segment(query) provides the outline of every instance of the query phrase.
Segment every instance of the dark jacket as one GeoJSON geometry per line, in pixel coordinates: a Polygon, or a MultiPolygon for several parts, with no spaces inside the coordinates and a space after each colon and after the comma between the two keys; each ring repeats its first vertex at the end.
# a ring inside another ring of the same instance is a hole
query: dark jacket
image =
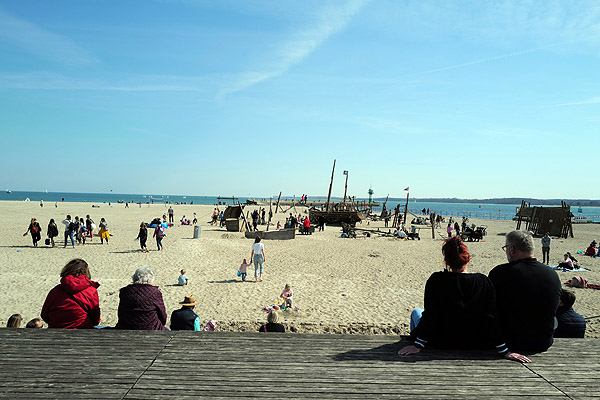
{"type": "Polygon", "coordinates": [[[560,306],[557,311],[556,317],[558,321],[558,325],[554,333],[554,337],[559,338],[584,338],[586,329],[586,322],[583,316],[579,314],[571,307],[560,306]]]}
{"type": "Polygon", "coordinates": [[[49,224],[47,228],[47,234],[49,238],[57,237],[59,233],[58,230],[58,228],[56,224],[49,224]]]}
{"type": "Polygon", "coordinates": [[[539,262],[534,258],[526,258],[497,266],[489,273],[489,277],[495,287],[496,295],[497,313],[501,329],[509,347],[516,350],[541,351],[547,350],[553,344],[554,319],[559,303],[561,291],[561,283],[556,272],[547,266],[539,262]]]}
{"type": "Polygon", "coordinates": [[[496,318],[495,299],[495,292],[492,283],[485,275],[478,273],[459,273],[444,271],[432,273],[426,284],[424,300],[425,310],[418,325],[411,333],[415,340],[415,345],[422,347],[428,345],[444,348],[491,348],[495,346],[499,352],[503,353],[507,351],[504,341],[500,333],[496,318]]]}
{"type": "Polygon", "coordinates": [[[173,311],[171,315],[171,324],[170,326],[171,330],[195,330],[194,324],[198,316],[191,308],[187,307],[182,307],[181,309],[173,311]]]}
{"type": "Polygon", "coordinates": [[[118,322],[115,328],[118,329],[141,330],[168,330],[164,326],[166,322],[167,316],[162,295],[158,287],[148,284],[130,284],[120,290],[120,300],[118,310],[118,322]]]}
{"type": "Polygon", "coordinates": [[[40,315],[50,328],[80,329],[91,328],[100,323],[100,316],[99,299],[97,289],[100,285],[96,282],[91,281],[87,276],[83,275],[77,276],[69,275],[62,278],[60,284],[55,287],[49,292],[45,301],[40,315]]]}
{"type": "Polygon", "coordinates": [[[266,323],[259,328],[259,332],[274,332],[283,333],[285,332],[285,328],[282,324],[276,323],[266,323]]]}

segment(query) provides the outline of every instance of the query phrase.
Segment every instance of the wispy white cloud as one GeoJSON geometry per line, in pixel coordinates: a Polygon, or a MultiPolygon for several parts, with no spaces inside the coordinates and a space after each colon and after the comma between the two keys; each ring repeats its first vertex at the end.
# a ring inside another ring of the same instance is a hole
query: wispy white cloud
{"type": "Polygon", "coordinates": [[[595,0],[579,0],[575,2],[559,0],[507,0],[470,2],[466,3],[453,0],[408,0],[400,2],[395,0],[380,0],[377,8],[373,8],[371,15],[371,29],[392,31],[396,34],[405,34],[410,37],[417,37],[424,41],[438,42],[441,38],[456,37],[463,41],[475,43],[482,43],[496,47],[513,47],[516,42],[525,47],[535,47],[549,43],[569,41],[578,42],[578,46],[558,49],[569,53],[587,52],[590,46],[596,47],[600,42],[600,4],[595,0]]]}
{"type": "Polygon", "coordinates": [[[240,91],[264,81],[282,75],[292,67],[299,63],[309,55],[331,36],[343,30],[351,20],[367,2],[366,0],[353,0],[340,4],[329,4],[322,6],[312,24],[308,27],[295,33],[283,43],[275,54],[270,67],[263,70],[244,72],[219,91],[217,98],[222,98],[230,94],[240,91]]]}
{"type": "Polygon", "coordinates": [[[206,92],[214,78],[209,76],[203,77],[170,76],[156,75],[143,75],[132,78],[110,81],[99,79],[76,78],[54,73],[34,72],[36,73],[12,74],[0,75],[0,89],[47,90],[75,90],[110,91],[128,91],[133,92],[154,91],[199,92],[206,92]]]}
{"type": "Polygon", "coordinates": [[[92,54],[78,45],[70,39],[43,29],[31,23],[6,13],[0,9],[0,40],[40,57],[54,61],[64,65],[73,66],[84,66],[98,62],[98,59],[92,54]]]}
{"type": "Polygon", "coordinates": [[[555,105],[555,107],[563,107],[581,105],[597,104],[600,103],[600,97],[593,97],[582,101],[576,102],[564,103],[555,105]]]}
{"type": "Polygon", "coordinates": [[[562,45],[569,42],[560,42],[537,47],[535,48],[504,54],[496,56],[484,58],[468,62],[450,65],[433,69],[417,72],[406,74],[402,77],[408,77],[422,75],[439,72],[466,67],[473,66],[479,64],[486,63],[494,61],[502,60],[514,57],[526,55],[548,48],[556,46],[562,45]]]}

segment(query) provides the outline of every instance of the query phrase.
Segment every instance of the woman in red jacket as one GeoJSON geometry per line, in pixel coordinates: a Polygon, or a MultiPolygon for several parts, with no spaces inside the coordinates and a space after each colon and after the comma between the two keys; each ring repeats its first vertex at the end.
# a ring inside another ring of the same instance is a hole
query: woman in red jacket
{"type": "Polygon", "coordinates": [[[100,312],[98,292],[99,283],[92,281],[87,262],[81,259],[74,259],[65,265],[60,273],[61,279],[60,284],[53,288],[47,296],[40,315],[48,324],[49,328],[78,329],[89,329],[100,324],[100,312]]]}

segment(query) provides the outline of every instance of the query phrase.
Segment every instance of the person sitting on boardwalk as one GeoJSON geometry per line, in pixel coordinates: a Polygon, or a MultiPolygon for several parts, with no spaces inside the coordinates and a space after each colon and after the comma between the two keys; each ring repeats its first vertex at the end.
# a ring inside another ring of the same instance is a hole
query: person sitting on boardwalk
{"type": "Polygon", "coordinates": [[[557,274],[554,270],[541,263],[534,258],[534,242],[530,233],[523,231],[511,231],[506,236],[504,249],[509,262],[495,267],[488,275],[496,290],[498,319],[505,338],[510,348],[529,351],[545,351],[552,345],[556,310],[558,306],[561,292],[561,283],[557,274]]]}
{"type": "Polygon", "coordinates": [[[186,295],[183,301],[178,304],[182,305],[181,309],[173,311],[171,315],[171,330],[184,330],[201,331],[200,320],[197,314],[193,311],[195,306],[200,303],[194,299],[194,295],[186,295]]]}
{"type": "Polygon", "coordinates": [[[115,328],[118,329],[141,330],[169,330],[164,325],[166,324],[167,314],[162,295],[158,287],[152,285],[154,278],[154,274],[152,270],[146,267],[136,269],[132,277],[132,283],[120,290],[119,296],[120,300],[118,308],[118,322],[115,328]]]}
{"type": "Polygon", "coordinates": [[[10,316],[7,322],[7,328],[20,328],[22,321],[23,320],[21,315],[19,314],[14,314],[10,316]]]}
{"type": "Polygon", "coordinates": [[[498,354],[508,359],[523,362],[531,361],[521,354],[510,352],[503,340],[495,316],[495,292],[491,282],[485,275],[478,273],[468,273],[470,254],[458,235],[445,240],[442,250],[446,266],[444,270],[432,274],[426,283],[424,299],[425,309],[415,309],[411,315],[411,335],[414,339],[414,345],[406,346],[397,353],[401,355],[408,355],[417,353],[428,346],[444,348],[495,348],[498,354]]]}
{"type": "Polygon", "coordinates": [[[41,315],[42,319],[48,324],[49,328],[76,329],[90,329],[99,324],[100,318],[99,296],[97,290],[99,283],[92,281],[88,265],[83,259],[74,259],[65,265],[60,273],[61,279],[60,284],[53,288],[48,294],[42,308],[41,315]]]}
{"type": "Polygon", "coordinates": [[[26,324],[26,328],[32,328],[39,329],[43,328],[43,323],[40,318],[35,318],[31,320],[26,324]]]}
{"type": "Polygon", "coordinates": [[[572,307],[575,302],[576,298],[575,294],[571,291],[562,289],[559,306],[556,312],[556,316],[558,325],[554,332],[553,336],[557,338],[582,338],[585,336],[586,326],[586,322],[583,316],[574,311],[572,307]]]}
{"type": "Polygon", "coordinates": [[[268,315],[267,319],[267,323],[262,325],[259,329],[259,332],[272,332],[283,333],[285,332],[285,328],[282,324],[278,323],[279,319],[279,313],[275,310],[271,310],[268,315]]]}

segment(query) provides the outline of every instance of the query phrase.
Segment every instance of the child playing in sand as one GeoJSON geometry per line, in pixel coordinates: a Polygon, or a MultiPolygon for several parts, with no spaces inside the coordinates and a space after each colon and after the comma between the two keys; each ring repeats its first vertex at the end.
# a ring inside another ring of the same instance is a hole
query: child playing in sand
{"type": "Polygon", "coordinates": [[[184,286],[188,285],[189,281],[189,278],[185,275],[187,270],[183,269],[180,271],[180,275],[178,278],[178,285],[180,286],[184,286]]]}
{"type": "Polygon", "coordinates": [[[241,274],[242,281],[245,281],[247,276],[247,266],[251,265],[249,264],[248,264],[246,259],[243,259],[243,261],[239,268],[239,270],[241,274]]]}
{"type": "Polygon", "coordinates": [[[293,291],[290,284],[286,284],[280,296],[284,301],[285,308],[291,308],[293,300],[292,302],[293,291]]]}

